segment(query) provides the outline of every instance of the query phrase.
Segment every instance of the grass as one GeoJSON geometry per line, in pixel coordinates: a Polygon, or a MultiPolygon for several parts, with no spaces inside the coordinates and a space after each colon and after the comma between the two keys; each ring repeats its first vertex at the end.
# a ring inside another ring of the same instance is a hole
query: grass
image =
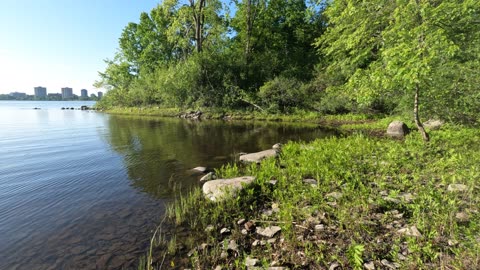
{"type": "MultiPolygon", "coordinates": [[[[353,113],[341,115],[323,115],[319,113],[309,111],[297,110],[290,114],[274,114],[262,111],[229,110],[209,108],[203,108],[199,110],[203,113],[201,117],[203,119],[243,120],[256,120],[263,121],[286,122],[305,122],[320,123],[327,126],[339,126],[349,124],[353,127],[358,127],[357,124],[371,122],[379,117],[378,115],[368,114],[353,114],[353,113]]],[[[125,115],[142,116],[169,117],[179,117],[187,112],[196,111],[196,109],[162,108],[164,107],[114,107],[104,110],[111,114],[125,115]]],[[[371,125],[365,125],[365,127],[371,127],[371,125]]]]}
{"type": "MultiPolygon", "coordinates": [[[[284,146],[280,158],[266,160],[259,165],[244,166],[231,164],[216,171],[221,178],[252,174],[257,180],[235,197],[220,203],[213,203],[205,200],[199,188],[179,197],[167,210],[167,219],[177,230],[168,240],[158,244],[154,251],[153,265],[158,268],[162,257],[168,264],[168,268],[181,268],[212,269],[219,265],[227,269],[244,269],[246,257],[257,258],[259,266],[279,265],[295,269],[324,269],[336,264],[344,269],[363,269],[366,262],[381,268],[388,264],[404,269],[480,269],[480,143],[480,134],[477,129],[449,125],[431,133],[432,141],[425,145],[415,131],[403,141],[367,136],[359,132],[346,137],[321,139],[308,144],[291,142],[284,146]],[[243,226],[236,223],[241,219],[254,222],[258,228],[277,224],[282,230],[273,242],[262,245],[254,245],[255,240],[264,240],[252,230],[246,234],[242,233],[243,226]],[[448,191],[451,184],[465,184],[465,191],[448,191]],[[238,245],[237,252],[226,248],[232,240],[238,245]],[[231,234],[220,235],[221,228],[230,228],[231,234]],[[305,178],[314,178],[317,184],[303,183],[305,178]],[[417,230],[421,235],[410,236],[410,228],[417,230]],[[277,181],[275,185],[270,184],[272,179],[277,181]]],[[[383,120],[371,124],[370,128],[384,127],[383,120]]]]}

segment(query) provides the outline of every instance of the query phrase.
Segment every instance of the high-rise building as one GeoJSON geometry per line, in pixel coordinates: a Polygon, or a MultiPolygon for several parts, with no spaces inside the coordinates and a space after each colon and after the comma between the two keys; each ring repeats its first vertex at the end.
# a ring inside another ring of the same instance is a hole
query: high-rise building
{"type": "Polygon", "coordinates": [[[46,98],[47,94],[47,90],[46,87],[45,87],[37,86],[39,87],[34,87],[34,93],[35,99],[41,99],[46,98]]]}
{"type": "Polygon", "coordinates": [[[103,92],[99,91],[97,94],[99,95],[97,95],[98,99],[101,99],[103,96],[103,92]]]}
{"type": "Polygon", "coordinates": [[[73,98],[73,89],[68,87],[63,87],[65,88],[61,88],[62,98],[65,99],[69,99],[73,98]]]}
{"type": "Polygon", "coordinates": [[[85,89],[81,89],[81,97],[84,98],[88,98],[88,91],[85,89]]]}

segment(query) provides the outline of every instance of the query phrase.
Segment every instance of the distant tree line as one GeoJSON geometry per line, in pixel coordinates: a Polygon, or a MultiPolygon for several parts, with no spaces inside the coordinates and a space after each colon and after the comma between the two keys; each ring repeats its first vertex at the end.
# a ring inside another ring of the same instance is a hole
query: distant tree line
{"type": "Polygon", "coordinates": [[[349,0],[238,0],[230,1],[208,0],[165,0],[148,13],[142,13],[138,23],[131,22],[124,28],[119,40],[119,50],[112,59],[107,60],[107,66],[95,86],[109,89],[104,99],[100,102],[100,106],[158,106],[187,108],[208,107],[235,109],[254,109],[286,113],[304,110],[328,113],[341,113],[354,111],[411,112],[417,121],[421,117],[436,117],[470,123],[478,122],[480,111],[480,8],[477,0],[375,0],[371,1],[349,0]]]}

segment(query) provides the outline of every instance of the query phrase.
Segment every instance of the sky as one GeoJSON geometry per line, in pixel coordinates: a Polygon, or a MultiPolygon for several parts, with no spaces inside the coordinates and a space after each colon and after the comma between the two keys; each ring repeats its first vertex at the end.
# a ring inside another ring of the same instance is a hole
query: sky
{"type": "Polygon", "coordinates": [[[98,78],[98,72],[104,70],[106,66],[104,59],[113,57],[118,47],[118,40],[124,27],[130,22],[138,22],[141,11],[148,12],[158,4],[160,0],[0,0],[0,94],[5,94],[16,91],[32,94],[34,86],[42,86],[47,87],[47,93],[60,93],[62,87],[72,87],[75,94],[79,95],[81,89],[87,89],[90,94],[103,89],[94,89],[93,84],[98,78]]]}

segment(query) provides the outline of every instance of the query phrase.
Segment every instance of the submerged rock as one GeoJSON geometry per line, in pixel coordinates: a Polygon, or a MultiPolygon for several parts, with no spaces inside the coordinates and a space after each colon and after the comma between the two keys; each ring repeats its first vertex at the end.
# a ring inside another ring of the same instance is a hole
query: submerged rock
{"type": "Polygon", "coordinates": [[[200,167],[196,167],[192,169],[190,170],[194,172],[204,173],[208,170],[207,169],[206,167],[198,166],[200,167]]]}
{"type": "Polygon", "coordinates": [[[409,133],[409,129],[407,125],[403,122],[397,120],[390,123],[387,129],[387,135],[391,137],[398,138],[402,138],[408,134],[409,133]]]}
{"type": "Polygon", "coordinates": [[[226,198],[227,194],[234,196],[239,191],[245,186],[253,182],[255,178],[251,176],[243,176],[245,177],[240,177],[228,179],[220,179],[209,181],[204,184],[202,189],[205,196],[209,199],[213,201],[219,201],[226,198]]]}

